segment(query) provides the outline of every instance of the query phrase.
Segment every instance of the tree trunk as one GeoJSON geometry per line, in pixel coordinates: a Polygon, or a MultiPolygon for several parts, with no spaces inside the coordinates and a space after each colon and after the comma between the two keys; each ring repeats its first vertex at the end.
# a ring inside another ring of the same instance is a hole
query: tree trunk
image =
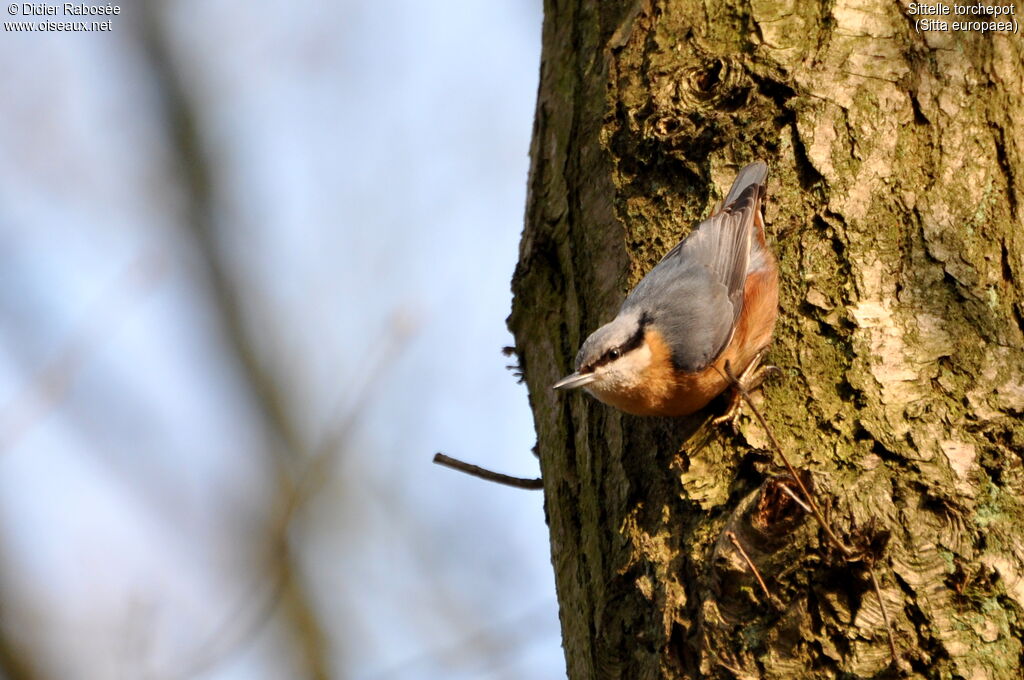
{"type": "Polygon", "coordinates": [[[555,394],[549,385],[566,373],[584,337],[613,316],[627,291],[722,198],[738,166],[758,158],[770,164],[767,212],[770,245],[780,259],[781,312],[768,362],[783,368],[758,401],[788,457],[810,474],[839,538],[871,556],[904,670],[910,677],[1021,678],[1024,625],[1024,340],[1024,240],[1017,180],[1024,176],[1024,48],[1013,33],[917,32],[907,6],[880,0],[810,3],[751,0],[635,2],[547,0],[527,212],[510,320],[536,421],[569,678],[803,678],[876,676],[891,664],[886,625],[864,560],[849,563],[830,547],[817,523],[781,492],[779,461],[757,421],[744,415],[737,435],[705,424],[708,413],[676,420],[623,415],[584,394],[555,394]],[[753,561],[771,596],[760,587],[737,542],[753,561]]]}

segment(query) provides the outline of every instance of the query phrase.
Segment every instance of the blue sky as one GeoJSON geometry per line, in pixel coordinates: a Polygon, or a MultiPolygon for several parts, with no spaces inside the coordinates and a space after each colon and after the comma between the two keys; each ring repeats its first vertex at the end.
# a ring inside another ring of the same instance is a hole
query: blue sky
{"type": "MultiPolygon", "coordinates": [[[[430,464],[435,450],[524,477],[538,474],[525,389],[515,383],[499,350],[512,341],[504,325],[524,208],[529,143],[540,59],[540,3],[501,2],[260,4],[221,1],[170,3],[165,24],[175,62],[196,112],[215,183],[216,238],[239,296],[247,333],[309,445],[321,440],[358,404],[360,415],[314,499],[297,518],[290,537],[337,678],[561,678],[564,674],[541,494],[487,484],[430,464]]],[[[108,34],[14,34],[0,36],[0,59],[10,93],[0,108],[0,325],[0,541],[0,586],[6,604],[2,630],[50,675],[65,678],[172,677],[194,659],[259,585],[259,528],[274,515],[264,428],[218,317],[183,210],[185,195],[160,93],[136,33],[134,9],[127,5],[108,34]]],[[[274,618],[195,678],[292,678],[299,665],[287,615],[274,618]]]]}

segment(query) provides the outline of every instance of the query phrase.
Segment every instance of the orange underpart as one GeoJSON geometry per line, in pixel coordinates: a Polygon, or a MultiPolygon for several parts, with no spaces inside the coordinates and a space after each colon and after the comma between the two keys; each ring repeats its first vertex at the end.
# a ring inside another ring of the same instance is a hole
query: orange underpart
{"type": "Polygon", "coordinates": [[[731,340],[711,365],[696,374],[677,372],[672,365],[669,347],[659,332],[652,327],[647,330],[644,340],[652,354],[652,360],[638,386],[634,388],[601,395],[603,401],[625,412],[638,415],[680,416],[693,414],[703,408],[729,386],[724,374],[727,361],[735,375],[739,375],[770,340],[776,319],[778,307],[778,274],[774,259],[768,253],[767,267],[748,274],[744,289],[744,305],[731,340]]]}

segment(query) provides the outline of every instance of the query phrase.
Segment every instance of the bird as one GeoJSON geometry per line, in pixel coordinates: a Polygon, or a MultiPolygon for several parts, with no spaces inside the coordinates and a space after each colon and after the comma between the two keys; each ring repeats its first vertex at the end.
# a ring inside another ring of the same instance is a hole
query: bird
{"type": "Polygon", "coordinates": [[[614,319],[596,330],[584,341],[575,358],[575,371],[552,385],[555,390],[582,388],[600,401],[629,414],[671,417],[693,415],[731,386],[732,398],[726,414],[717,420],[732,420],[739,406],[739,385],[744,389],[755,389],[772,367],[758,368],[771,339],[778,313],[778,265],[766,242],[762,210],[769,168],[759,160],[740,169],[719,210],[710,216],[664,256],[627,296],[614,319]]]}

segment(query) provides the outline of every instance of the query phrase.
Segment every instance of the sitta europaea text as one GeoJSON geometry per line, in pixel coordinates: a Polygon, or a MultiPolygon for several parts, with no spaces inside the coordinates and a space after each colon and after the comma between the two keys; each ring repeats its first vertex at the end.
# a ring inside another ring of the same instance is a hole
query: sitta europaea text
{"type": "Polygon", "coordinates": [[[766,191],[767,167],[762,161],[744,167],[738,174],[719,211],[704,221],[670,252],[639,282],[623,303],[616,318],[595,331],[584,342],[575,359],[575,371],[552,386],[556,389],[583,388],[599,400],[634,415],[682,416],[696,413],[730,386],[733,372],[742,373],[744,379],[754,373],[773,332],[778,306],[778,267],[766,245],[761,207],[766,191]]]}

